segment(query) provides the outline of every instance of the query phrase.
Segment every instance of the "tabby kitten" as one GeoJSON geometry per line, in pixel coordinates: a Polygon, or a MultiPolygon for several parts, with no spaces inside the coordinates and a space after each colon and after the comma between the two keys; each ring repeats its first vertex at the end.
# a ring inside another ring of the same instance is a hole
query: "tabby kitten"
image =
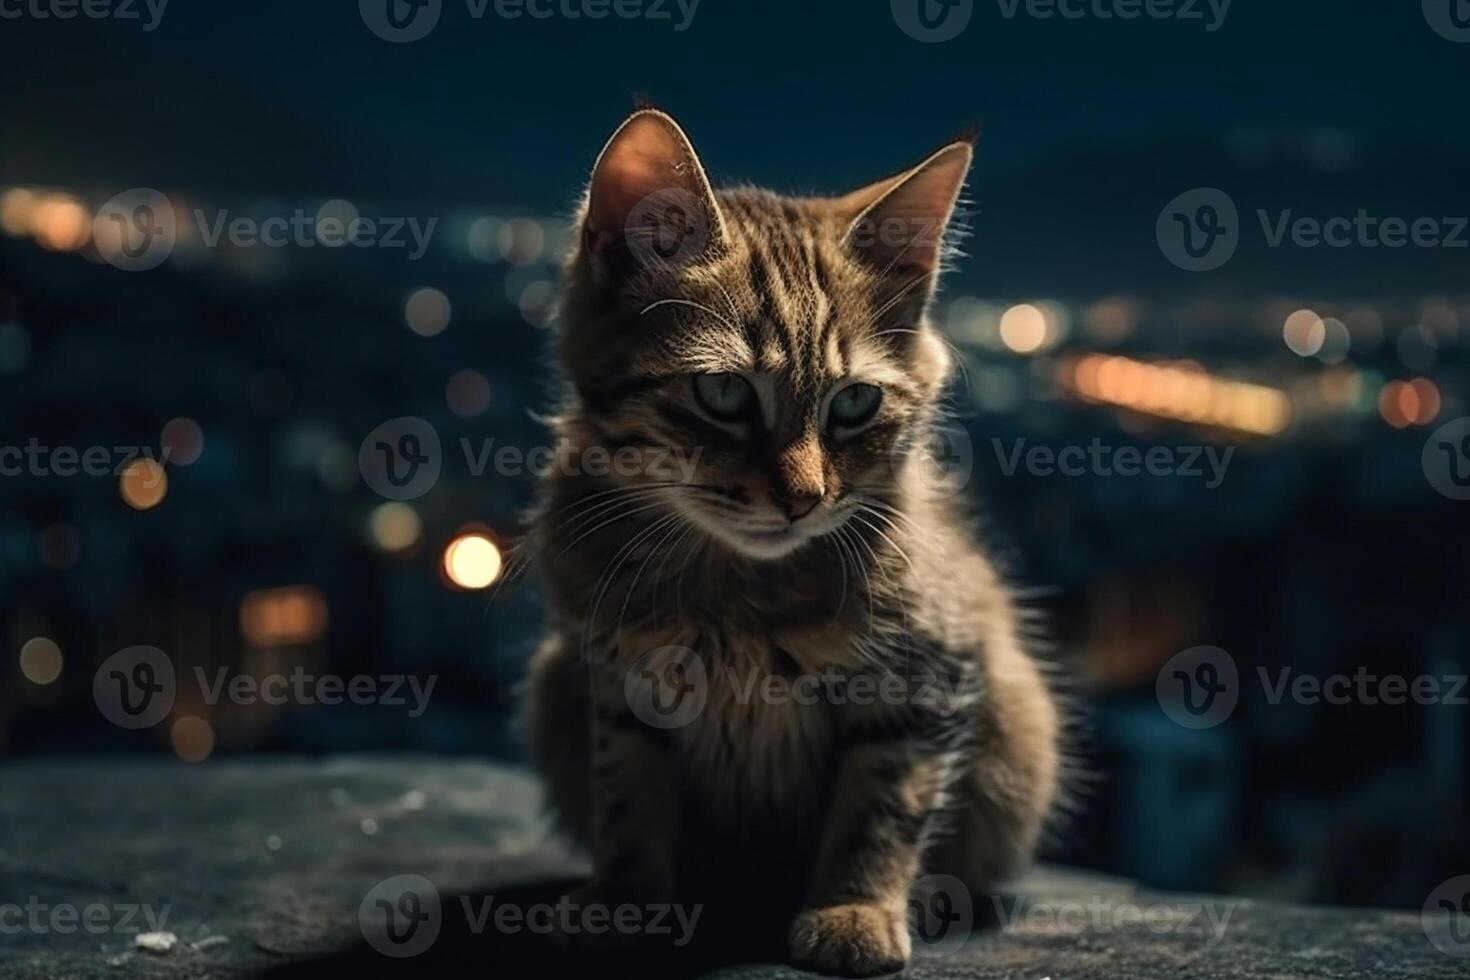
{"type": "Polygon", "coordinates": [[[526,716],[532,751],[560,819],[591,850],[595,874],[579,902],[692,901],[750,894],[751,913],[780,909],[792,961],[850,976],[895,970],[910,958],[907,894],[919,874],[953,874],[979,896],[1029,857],[1053,802],[1058,776],[1058,712],[1038,667],[1024,649],[1012,596],[941,493],[925,450],[952,360],[928,317],[949,223],[973,156],[969,141],[952,142],[913,168],[838,198],[790,198],[751,188],[713,190],[686,134],[668,115],[647,108],[629,117],[600,154],[585,197],[560,314],[559,351],[567,393],[553,425],[566,464],[544,483],[531,543],[549,585],[553,628],[532,662],[526,716]],[[674,696],[687,697],[667,721],[646,709],[674,696]]]}

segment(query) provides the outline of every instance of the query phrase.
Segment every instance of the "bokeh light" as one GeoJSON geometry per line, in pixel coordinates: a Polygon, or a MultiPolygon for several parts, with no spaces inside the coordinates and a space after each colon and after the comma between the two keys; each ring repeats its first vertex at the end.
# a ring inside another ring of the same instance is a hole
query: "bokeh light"
{"type": "Polygon", "coordinates": [[[402,553],[410,550],[420,541],[423,529],[421,519],[412,506],[401,502],[386,502],[375,508],[369,518],[369,534],[375,546],[388,553],[402,553]]]}
{"type": "Polygon", "coordinates": [[[170,420],[164,427],[161,434],[161,447],[168,452],[167,462],[184,466],[191,465],[198,460],[202,453],[204,445],[204,435],[198,423],[186,416],[170,420]]]}
{"type": "Polygon", "coordinates": [[[404,319],[409,329],[420,336],[431,337],[441,333],[448,327],[452,314],[452,306],[446,294],[435,287],[420,287],[409,294],[404,305],[404,319]]]}
{"type": "Polygon", "coordinates": [[[128,505],[136,510],[145,511],[157,506],[167,497],[169,481],[164,467],[152,459],[138,459],[130,463],[124,468],[119,481],[121,496],[128,505]]]}
{"type": "Polygon", "coordinates": [[[186,715],[176,719],[170,727],[170,741],[172,749],[181,760],[192,763],[203,762],[211,756],[215,747],[215,733],[213,727],[204,719],[196,716],[186,715]]]}
{"type": "Polygon", "coordinates": [[[51,639],[44,637],[34,637],[26,642],[20,649],[19,664],[22,675],[30,682],[39,686],[49,685],[59,678],[63,669],[63,657],[60,647],[51,639]]]}
{"type": "Polygon", "coordinates": [[[473,369],[463,369],[453,373],[446,386],[446,401],[451,411],[460,418],[472,418],[483,414],[489,409],[492,399],[492,387],[488,378],[480,371],[473,369]]]}
{"type": "Polygon", "coordinates": [[[490,538],[480,533],[464,533],[451,540],[444,553],[443,568],[449,580],[460,589],[477,590],[487,588],[499,578],[502,569],[503,561],[500,550],[490,538]]]}

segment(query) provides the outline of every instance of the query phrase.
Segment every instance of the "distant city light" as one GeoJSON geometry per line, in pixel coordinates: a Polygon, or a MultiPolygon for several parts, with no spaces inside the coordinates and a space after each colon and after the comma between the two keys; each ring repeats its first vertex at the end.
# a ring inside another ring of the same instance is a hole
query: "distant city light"
{"type": "Polygon", "coordinates": [[[467,234],[467,249],[470,256],[478,262],[489,264],[501,260],[500,239],[501,220],[493,216],[481,216],[470,224],[467,234]]]}
{"type": "Polygon", "coordinates": [[[1329,317],[1322,320],[1322,341],[1316,354],[1317,358],[1327,364],[1334,365],[1342,363],[1346,358],[1351,346],[1351,335],[1343,320],[1329,317]]]}
{"type": "Polygon", "coordinates": [[[1416,324],[1398,333],[1396,340],[1396,351],[1402,364],[1411,371],[1426,371],[1435,363],[1438,352],[1438,340],[1425,324],[1416,324]]]}
{"type": "Polygon", "coordinates": [[[1153,364],[1118,356],[1091,354],[1063,366],[1062,381],[1084,400],[1111,404],[1147,414],[1261,436],[1275,435],[1285,430],[1292,416],[1291,402],[1285,393],[1274,388],[1213,376],[1192,362],[1153,364]]]}
{"type": "Polygon", "coordinates": [[[167,462],[187,467],[197,461],[202,454],[204,443],[203,431],[196,421],[186,417],[179,417],[170,421],[164,426],[161,436],[161,447],[168,451],[167,462]]]}
{"type": "Polygon", "coordinates": [[[1326,340],[1326,326],[1320,315],[1309,309],[1300,309],[1289,315],[1283,325],[1282,334],[1287,347],[1294,353],[1302,357],[1313,357],[1321,351],[1326,340]]]}
{"type": "Polygon", "coordinates": [[[457,416],[463,418],[472,418],[483,414],[490,406],[492,399],[492,389],[490,381],[482,372],[472,369],[462,369],[451,376],[446,386],[446,401],[451,411],[457,416]]]}
{"type": "Polygon", "coordinates": [[[478,533],[466,533],[458,536],[450,542],[444,553],[443,566],[446,575],[455,586],[467,590],[477,590],[487,588],[499,578],[503,562],[500,550],[486,535],[478,533]]]}
{"type": "Polygon", "coordinates": [[[1393,381],[1385,385],[1379,394],[1379,413],[1386,423],[1395,428],[1405,428],[1415,425],[1425,425],[1433,421],[1440,413],[1442,401],[1438,387],[1427,378],[1417,378],[1409,381],[1393,381]]]}
{"type": "Polygon", "coordinates": [[[410,292],[404,304],[404,318],[409,329],[420,336],[429,337],[439,335],[449,324],[452,313],[452,306],[446,294],[435,287],[422,287],[410,292]]]}
{"type": "Polygon", "coordinates": [[[119,490],[124,501],[135,510],[144,511],[154,508],[164,500],[168,493],[169,481],[164,467],[153,459],[138,459],[127,465],[119,478],[119,490]]]}
{"type": "Polygon", "coordinates": [[[1135,331],[1140,315],[1137,302],[1119,297],[1112,297],[1097,302],[1088,308],[1084,316],[1083,324],[1088,336],[1097,343],[1110,345],[1124,341],[1135,331]]]}
{"type": "Polygon", "coordinates": [[[194,716],[181,716],[174,721],[170,729],[170,742],[174,752],[181,760],[192,763],[200,763],[209,758],[215,747],[215,735],[213,727],[204,719],[194,716]]]}
{"type": "Polygon", "coordinates": [[[410,505],[400,502],[386,502],[373,509],[369,519],[369,532],[374,544],[380,549],[389,553],[401,553],[410,550],[420,541],[422,534],[422,522],[417,512],[410,505]]]}
{"type": "Polygon", "coordinates": [[[1039,306],[1031,304],[1020,304],[1011,307],[1002,315],[999,327],[1000,340],[1012,351],[1021,354],[1030,354],[1038,351],[1048,343],[1048,323],[1046,315],[1039,306]]]}
{"type": "Polygon", "coordinates": [[[339,247],[347,243],[353,224],[359,217],[358,209],[349,201],[338,199],[333,199],[326,202],[320,207],[315,216],[314,230],[317,241],[329,247],[339,247]]]}
{"type": "Polygon", "coordinates": [[[259,650],[310,643],[320,639],[326,630],[328,619],[326,602],[319,590],[312,586],[300,585],[261,590],[249,593],[241,601],[239,619],[242,633],[249,644],[259,650]]]}
{"type": "Polygon", "coordinates": [[[37,242],[45,248],[55,251],[72,251],[82,248],[90,240],[92,217],[86,208],[73,196],[62,194],[49,194],[38,203],[30,217],[30,231],[37,242]]]}
{"type": "Polygon", "coordinates": [[[44,637],[34,637],[26,642],[21,648],[19,656],[19,664],[22,675],[30,682],[39,686],[46,686],[56,681],[61,675],[63,668],[63,657],[59,646],[51,639],[44,637]]]}
{"type": "Polygon", "coordinates": [[[30,233],[32,220],[39,199],[36,193],[25,187],[15,187],[4,192],[0,197],[0,228],[13,237],[20,237],[30,233]]]}
{"type": "Polygon", "coordinates": [[[502,224],[499,230],[499,244],[502,257],[514,265],[523,266],[532,264],[541,258],[545,249],[546,239],[545,231],[540,223],[530,218],[516,218],[502,224]]]}

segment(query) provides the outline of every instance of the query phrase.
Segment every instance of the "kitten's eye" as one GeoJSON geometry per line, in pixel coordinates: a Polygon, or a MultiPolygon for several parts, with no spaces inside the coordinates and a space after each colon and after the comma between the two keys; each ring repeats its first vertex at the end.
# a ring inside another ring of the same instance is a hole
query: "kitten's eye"
{"type": "Polygon", "coordinates": [[[882,392],[877,386],[861,383],[855,383],[839,391],[832,399],[829,410],[830,419],[840,426],[853,427],[866,422],[875,415],[882,401],[882,392]]]}
{"type": "Polygon", "coordinates": [[[744,417],[754,400],[754,392],[749,383],[739,375],[728,373],[696,375],[693,380],[693,388],[696,399],[704,410],[721,421],[735,421],[744,417]]]}

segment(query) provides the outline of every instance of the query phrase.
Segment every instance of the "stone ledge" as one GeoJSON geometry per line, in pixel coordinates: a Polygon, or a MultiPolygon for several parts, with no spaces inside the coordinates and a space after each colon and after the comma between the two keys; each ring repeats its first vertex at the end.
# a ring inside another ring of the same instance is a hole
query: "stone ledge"
{"type": "MultiPolygon", "coordinates": [[[[523,772],[486,763],[411,756],[353,756],[320,760],[270,759],[219,762],[200,767],[153,761],[78,759],[11,762],[0,769],[0,906],[43,902],[42,927],[9,931],[16,915],[1,919],[0,976],[22,980],[62,978],[302,978],[322,975],[484,977],[616,975],[717,976],[726,980],[772,980],[806,975],[779,964],[779,950],[726,941],[666,953],[593,957],[565,952],[542,935],[475,930],[447,911],[438,941],[419,958],[393,959],[368,948],[358,924],[358,910],[369,890],[385,878],[410,872],[433,881],[448,910],[492,896],[501,904],[553,903],[586,868],[556,840],[539,814],[535,782],[523,772]],[[103,904],[117,929],[63,932],[45,925],[52,909],[103,904]],[[145,912],[167,915],[161,927],[179,938],[170,953],[140,952],[120,921],[129,907],[139,908],[128,927],[147,929],[145,912]]],[[[1235,898],[1159,895],[1115,879],[1043,869],[1019,884],[1015,894],[976,912],[983,923],[964,947],[947,955],[917,957],[907,976],[919,978],[1149,978],[1326,978],[1465,977],[1467,964],[1433,948],[1415,914],[1293,906],[1235,898]]]]}

